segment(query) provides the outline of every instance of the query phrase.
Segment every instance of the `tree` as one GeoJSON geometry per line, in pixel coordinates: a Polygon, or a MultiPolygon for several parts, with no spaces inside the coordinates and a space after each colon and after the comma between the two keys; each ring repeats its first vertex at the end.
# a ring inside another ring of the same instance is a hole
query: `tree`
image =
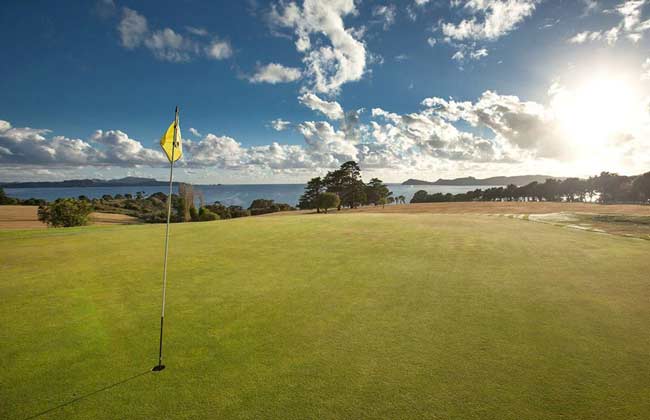
{"type": "Polygon", "coordinates": [[[396,202],[398,202],[402,204],[406,204],[406,200],[404,195],[399,195],[396,200],[396,202]]]}
{"type": "Polygon", "coordinates": [[[0,188],[0,205],[7,205],[16,204],[17,200],[6,195],[3,188],[0,188]]]}
{"type": "Polygon", "coordinates": [[[650,199],[650,171],[639,176],[633,181],[632,186],[632,191],[634,198],[641,201],[646,202],[650,199]]]}
{"type": "Polygon", "coordinates": [[[627,201],[631,199],[633,185],[630,178],[616,174],[617,173],[602,172],[599,176],[594,179],[594,189],[600,193],[599,201],[602,203],[606,203],[627,201]]]}
{"type": "Polygon", "coordinates": [[[318,200],[317,207],[323,209],[326,214],[329,208],[334,208],[340,206],[340,199],[338,195],[334,193],[330,192],[326,192],[319,195],[318,200]]]}
{"type": "MultiPolygon", "coordinates": [[[[190,220],[194,222],[199,221],[200,213],[194,206],[191,206],[189,210],[190,220]]],[[[200,208],[203,209],[203,207],[200,208]]]]}
{"type": "Polygon", "coordinates": [[[317,204],[319,196],[325,191],[325,185],[323,181],[320,177],[316,177],[309,180],[305,188],[305,191],[299,200],[298,207],[301,209],[311,209],[316,208],[318,214],[321,211],[317,204]]]}
{"type": "Polygon", "coordinates": [[[410,203],[422,203],[427,202],[428,195],[427,191],[423,190],[418,190],[414,195],[411,200],[410,203]]]}
{"type": "Polygon", "coordinates": [[[59,199],[49,205],[39,206],[38,211],[38,219],[50,226],[57,227],[63,227],[82,226],[88,224],[88,217],[93,209],[90,203],[84,200],[69,199],[59,199]]]}
{"type": "Polygon", "coordinates": [[[375,205],[385,203],[387,199],[392,193],[388,188],[380,179],[376,178],[372,178],[365,188],[366,198],[367,203],[375,205]]]}
{"type": "Polygon", "coordinates": [[[340,210],[341,206],[345,205],[351,208],[356,207],[366,201],[365,185],[361,178],[360,169],[357,163],[353,161],[349,161],[342,164],[340,169],[327,173],[323,181],[326,187],[326,191],[334,193],[338,195],[340,199],[340,204],[336,207],[340,210]]]}
{"type": "Polygon", "coordinates": [[[198,217],[194,204],[195,193],[191,184],[184,183],[180,183],[178,188],[179,188],[180,205],[179,206],[179,216],[182,216],[182,220],[185,221],[196,220],[192,215],[193,212],[198,217]],[[191,208],[194,208],[194,211],[192,212],[191,208]]]}

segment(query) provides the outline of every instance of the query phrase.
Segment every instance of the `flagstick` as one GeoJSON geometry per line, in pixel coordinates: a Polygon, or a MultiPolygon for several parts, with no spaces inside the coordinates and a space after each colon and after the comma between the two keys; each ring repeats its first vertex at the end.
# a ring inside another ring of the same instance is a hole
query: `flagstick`
{"type": "Polygon", "coordinates": [[[175,147],[177,140],[178,114],[178,107],[176,107],[175,117],[174,134],[172,149],[170,168],[169,189],[169,193],[167,199],[168,204],[167,215],[164,256],[163,277],[162,306],[161,313],[160,328],[159,351],[159,358],[158,365],[151,370],[155,371],[161,371],[166,367],[162,364],[163,334],[164,317],[165,307],[167,272],[168,249],[171,209],[171,205],[173,189],[173,171],[175,147]]]}

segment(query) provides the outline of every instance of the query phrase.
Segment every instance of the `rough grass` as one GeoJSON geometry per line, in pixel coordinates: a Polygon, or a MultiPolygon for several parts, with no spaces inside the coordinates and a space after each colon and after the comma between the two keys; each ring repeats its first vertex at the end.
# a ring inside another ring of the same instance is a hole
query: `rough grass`
{"type": "Polygon", "coordinates": [[[43,418],[191,418],[304,419],[311,418],[566,419],[644,419],[650,417],[650,285],[649,242],[505,218],[422,214],[336,214],[254,218],[172,226],[166,334],[166,370],[160,373],[144,373],[155,364],[157,355],[163,224],[0,232],[0,418],[23,419],[51,409],[43,418]]]}
{"type": "MultiPolygon", "coordinates": [[[[45,229],[47,225],[38,220],[37,214],[38,206],[6,205],[0,205],[0,230],[45,229]]],[[[117,214],[93,212],[90,216],[90,223],[94,225],[112,225],[137,224],[142,222],[137,218],[123,214],[117,214]]]]}
{"type": "Polygon", "coordinates": [[[565,212],[599,214],[614,214],[650,216],[650,205],[608,204],[552,202],[460,202],[438,203],[424,203],[400,205],[370,206],[359,208],[351,211],[367,213],[407,213],[458,214],[539,214],[565,212]]]}

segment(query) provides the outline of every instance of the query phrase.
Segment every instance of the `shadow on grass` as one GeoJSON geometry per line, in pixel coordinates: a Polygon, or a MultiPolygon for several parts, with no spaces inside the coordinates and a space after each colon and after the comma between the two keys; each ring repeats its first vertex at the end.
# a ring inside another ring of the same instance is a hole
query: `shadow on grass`
{"type": "Polygon", "coordinates": [[[122,380],[106,386],[102,388],[85,394],[63,403],[54,407],[48,409],[26,418],[24,420],[34,419],[64,407],[75,403],[97,394],[108,390],[153,372],[151,370],[147,370],[122,380]]]}

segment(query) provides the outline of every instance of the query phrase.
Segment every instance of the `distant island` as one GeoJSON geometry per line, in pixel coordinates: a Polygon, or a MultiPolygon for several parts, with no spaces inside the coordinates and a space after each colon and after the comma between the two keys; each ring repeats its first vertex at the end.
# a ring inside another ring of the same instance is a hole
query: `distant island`
{"type": "Polygon", "coordinates": [[[522,175],[520,176],[501,176],[479,179],[472,177],[466,177],[451,179],[443,179],[441,178],[434,182],[415,179],[409,179],[403,182],[402,185],[433,185],[456,186],[504,186],[512,184],[520,186],[521,185],[526,185],[532,182],[544,183],[548,178],[561,179],[556,177],[545,175],[522,175]]]}
{"type": "MultiPolygon", "coordinates": [[[[71,187],[114,187],[137,186],[164,186],[169,184],[165,181],[159,181],[153,178],[133,177],[125,177],[123,178],[110,180],[94,179],[65,180],[63,181],[45,181],[23,182],[0,183],[0,187],[5,188],[48,188],[71,187]]],[[[174,182],[175,186],[179,183],[174,182]]]]}

